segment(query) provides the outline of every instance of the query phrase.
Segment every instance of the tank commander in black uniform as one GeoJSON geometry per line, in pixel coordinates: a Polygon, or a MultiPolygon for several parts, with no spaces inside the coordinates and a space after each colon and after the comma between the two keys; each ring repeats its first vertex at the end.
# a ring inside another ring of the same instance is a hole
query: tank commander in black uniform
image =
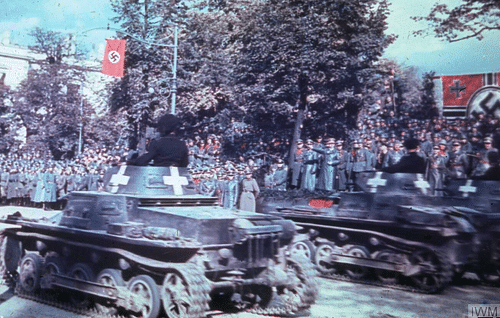
{"type": "Polygon", "coordinates": [[[381,169],[386,172],[393,173],[425,173],[426,167],[425,160],[418,155],[419,141],[413,138],[405,140],[404,146],[407,150],[407,154],[401,157],[400,161],[394,165],[389,167],[381,169]]]}
{"type": "Polygon", "coordinates": [[[187,167],[188,163],[188,157],[189,151],[184,141],[175,136],[175,131],[180,125],[180,121],[175,115],[167,114],[160,118],[157,123],[157,129],[161,137],[156,139],[152,140],[148,148],[148,152],[138,157],[138,158],[129,160],[127,164],[142,166],[148,165],[151,160],[153,160],[153,166],[168,166],[187,167]]]}

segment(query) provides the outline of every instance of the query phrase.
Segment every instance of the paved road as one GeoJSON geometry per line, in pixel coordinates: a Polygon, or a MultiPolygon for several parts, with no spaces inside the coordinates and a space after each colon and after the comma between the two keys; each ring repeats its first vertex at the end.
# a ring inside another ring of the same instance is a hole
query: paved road
{"type": "MultiPolygon", "coordinates": [[[[305,315],[314,318],[358,318],[419,318],[423,317],[432,318],[466,317],[467,304],[479,304],[483,303],[500,304],[500,289],[496,287],[474,286],[453,286],[444,291],[442,295],[425,295],[372,286],[327,280],[322,278],[320,282],[320,295],[318,300],[305,315]]],[[[3,287],[1,296],[0,311],[0,317],[19,318],[82,318],[84,317],[66,311],[41,304],[14,296],[3,287]]],[[[245,313],[230,315],[218,315],[213,318],[256,318],[260,316],[245,313]]]]}

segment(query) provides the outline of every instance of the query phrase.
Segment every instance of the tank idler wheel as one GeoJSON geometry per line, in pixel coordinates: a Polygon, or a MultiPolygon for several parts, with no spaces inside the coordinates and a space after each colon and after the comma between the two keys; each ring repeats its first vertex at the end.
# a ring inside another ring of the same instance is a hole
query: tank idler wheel
{"type": "Polygon", "coordinates": [[[334,274],[339,271],[339,266],[334,261],[332,257],[335,252],[336,246],[332,243],[324,243],[319,245],[316,249],[314,256],[314,262],[318,269],[320,273],[325,275],[334,274]]]}
{"type": "Polygon", "coordinates": [[[290,255],[293,256],[297,254],[303,255],[307,258],[311,260],[313,260],[315,251],[315,248],[312,242],[305,240],[306,241],[302,241],[296,242],[290,245],[289,248],[290,255]]]}
{"type": "MultiPolygon", "coordinates": [[[[96,279],[97,283],[103,284],[103,285],[116,287],[117,286],[125,286],[125,283],[119,270],[115,269],[108,268],[103,270],[98,274],[96,279]]],[[[105,303],[107,304],[96,304],[97,310],[101,313],[109,315],[116,315],[118,312],[117,308],[113,307],[112,304],[105,303]]]]}
{"type": "Polygon", "coordinates": [[[436,293],[444,289],[448,285],[451,280],[453,273],[450,262],[448,261],[446,256],[434,253],[435,252],[424,250],[422,251],[417,251],[410,256],[410,260],[411,264],[420,266],[421,270],[419,274],[412,276],[412,281],[420,288],[424,291],[430,293],[436,293]]]}
{"type": "MultiPolygon", "coordinates": [[[[70,268],[69,273],[70,277],[85,281],[94,281],[94,275],[93,271],[89,265],[85,263],[76,263],[70,268]]],[[[78,308],[87,308],[91,305],[91,301],[89,297],[83,294],[77,293],[72,293],[70,296],[71,303],[78,308]]]]}
{"type": "MultiPolygon", "coordinates": [[[[349,264],[348,266],[347,264],[346,272],[348,276],[354,279],[361,279],[365,277],[368,273],[369,269],[365,267],[354,265],[349,264]]],[[[353,246],[347,250],[347,255],[353,256],[357,258],[370,258],[370,255],[367,249],[363,246],[353,246]]]]}
{"type": "Polygon", "coordinates": [[[298,255],[286,259],[286,269],[289,280],[290,283],[286,286],[281,286],[277,288],[277,293],[284,302],[286,311],[285,314],[291,314],[297,311],[309,308],[316,300],[318,293],[318,283],[316,277],[316,272],[313,267],[313,264],[304,255],[298,255]]]}
{"type": "Polygon", "coordinates": [[[130,317],[151,318],[156,318],[160,311],[161,305],[161,301],[160,296],[156,282],[148,275],[140,275],[131,279],[128,284],[128,289],[134,294],[140,297],[142,301],[140,305],[142,309],[138,315],[130,317]]]}
{"type": "MultiPolygon", "coordinates": [[[[397,283],[399,275],[399,273],[395,271],[386,270],[382,269],[375,269],[375,274],[378,279],[385,284],[393,284],[397,283]]],[[[395,253],[394,253],[390,250],[380,250],[382,251],[378,251],[374,258],[377,260],[390,262],[394,262],[395,258],[395,253]]]]}
{"type": "Polygon", "coordinates": [[[20,288],[24,291],[30,293],[37,291],[40,287],[40,283],[43,264],[43,260],[41,256],[37,254],[33,253],[27,253],[22,259],[20,263],[19,269],[20,273],[19,278],[20,288]]]}
{"type": "Polygon", "coordinates": [[[169,318],[188,318],[205,317],[205,312],[208,308],[210,287],[208,280],[206,279],[203,271],[193,264],[186,264],[181,270],[176,270],[166,273],[161,290],[161,296],[164,308],[166,313],[169,318]]]}

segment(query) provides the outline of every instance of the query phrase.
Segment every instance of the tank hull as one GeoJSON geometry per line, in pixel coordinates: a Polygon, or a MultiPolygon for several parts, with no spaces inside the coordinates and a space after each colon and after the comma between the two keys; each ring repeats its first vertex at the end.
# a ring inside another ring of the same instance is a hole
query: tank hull
{"type": "Polygon", "coordinates": [[[295,224],[279,217],[235,210],[227,210],[217,206],[217,199],[191,194],[191,180],[184,169],[164,167],[117,167],[106,176],[106,191],[92,192],[73,192],[66,198],[67,204],[59,217],[51,220],[27,218],[20,213],[14,213],[4,220],[0,268],[9,282],[15,284],[19,294],[34,297],[50,292],[64,292],[75,309],[84,310],[95,307],[105,315],[137,315],[150,318],[157,317],[162,310],[174,318],[182,313],[187,317],[202,317],[210,310],[256,310],[269,314],[287,315],[309,307],[315,301],[318,292],[312,262],[302,257],[287,257],[286,249],[295,237],[295,224]],[[292,293],[300,297],[288,297],[292,293]]]}

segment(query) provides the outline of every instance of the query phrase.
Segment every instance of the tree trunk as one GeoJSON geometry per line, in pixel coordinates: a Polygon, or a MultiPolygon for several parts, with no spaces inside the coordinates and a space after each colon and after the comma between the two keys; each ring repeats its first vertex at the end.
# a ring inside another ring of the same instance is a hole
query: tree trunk
{"type": "Polygon", "coordinates": [[[300,140],[302,126],[304,119],[304,113],[306,109],[307,101],[307,91],[308,79],[306,74],[302,74],[299,76],[298,85],[300,94],[298,104],[298,110],[297,117],[294,129],[293,137],[290,150],[289,163],[288,162],[289,167],[292,167],[297,147],[297,142],[299,138],[300,140]]]}

